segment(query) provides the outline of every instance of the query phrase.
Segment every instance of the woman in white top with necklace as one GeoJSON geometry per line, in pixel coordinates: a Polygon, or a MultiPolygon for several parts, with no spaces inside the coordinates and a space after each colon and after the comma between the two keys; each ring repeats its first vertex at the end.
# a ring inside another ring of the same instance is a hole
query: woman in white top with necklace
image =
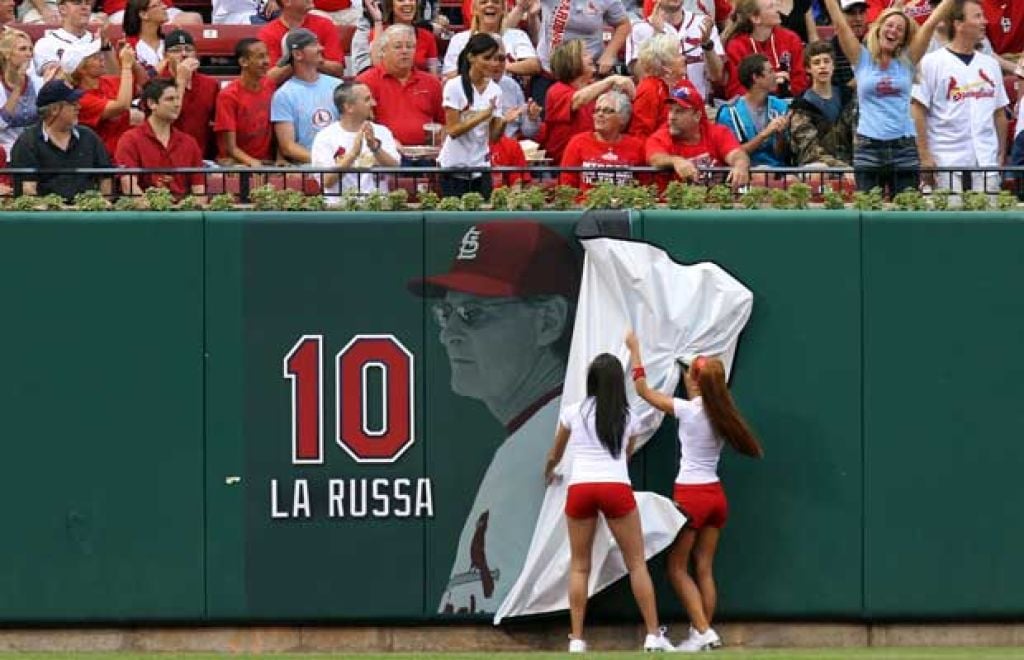
{"type": "Polygon", "coordinates": [[[583,625],[587,603],[591,556],[598,512],[602,513],[628,567],[632,590],[647,629],[644,650],[674,651],[659,626],[654,590],[646,564],[640,521],[626,464],[635,446],[631,416],[625,391],[625,375],[621,364],[615,356],[605,353],[596,357],[589,366],[587,377],[587,397],[584,401],[566,406],[561,413],[554,443],[547,460],[545,474],[548,484],[555,478],[554,471],[568,449],[570,459],[568,489],[565,512],[570,544],[569,598],[571,625],[569,652],[584,652],[583,625]]]}
{"type": "Polygon", "coordinates": [[[667,567],[670,580],[691,619],[690,637],[678,646],[680,651],[698,651],[720,646],[720,638],[710,625],[718,598],[712,568],[717,544],[728,513],[727,501],[717,473],[719,458],[725,440],[743,455],[763,457],[762,447],[735,406],[727,386],[723,362],[714,357],[698,356],[682,374],[688,400],[671,397],[648,387],[637,337],[631,332],[626,336],[637,394],[658,410],[677,417],[680,448],[680,467],[674,486],[674,500],[687,517],[687,524],[680,532],[669,552],[667,567]],[[696,580],[687,572],[692,553],[696,580]]]}

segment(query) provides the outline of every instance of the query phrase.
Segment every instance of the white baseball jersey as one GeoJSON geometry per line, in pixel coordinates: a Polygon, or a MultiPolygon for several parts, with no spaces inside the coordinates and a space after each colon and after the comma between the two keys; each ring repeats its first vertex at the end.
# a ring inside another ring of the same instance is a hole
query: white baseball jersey
{"type": "Polygon", "coordinates": [[[558,420],[561,398],[557,396],[548,402],[505,440],[494,456],[479,486],[475,499],[460,536],[458,548],[448,583],[439,606],[439,613],[495,613],[523,567],[536,521],[545,495],[543,472],[547,454],[551,447],[558,420]]]}
{"type": "MultiPolygon", "coordinates": [[[[710,98],[710,81],[706,73],[705,54],[701,47],[701,26],[703,14],[684,11],[682,22],[677,27],[665,22],[663,33],[671,35],[679,41],[680,51],[686,60],[687,68],[687,77],[695,86],[705,99],[710,98]]],[[[638,56],[641,45],[656,34],[654,27],[647,21],[634,23],[626,45],[626,62],[631,65],[638,56]]],[[[724,61],[725,51],[721,43],[717,27],[713,27],[710,38],[714,44],[714,50],[724,61]]]]}
{"type": "Polygon", "coordinates": [[[1009,104],[999,63],[990,56],[976,52],[968,65],[947,49],[943,48],[927,55],[920,62],[920,82],[914,85],[912,97],[927,109],[927,135],[929,147],[938,166],[998,166],[999,142],[993,118],[995,112],[1009,104]]]}

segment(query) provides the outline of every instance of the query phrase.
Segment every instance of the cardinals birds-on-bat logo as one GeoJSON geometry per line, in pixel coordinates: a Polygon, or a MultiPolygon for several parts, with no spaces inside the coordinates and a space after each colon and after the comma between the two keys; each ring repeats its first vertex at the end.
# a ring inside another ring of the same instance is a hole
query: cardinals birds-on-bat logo
{"type": "Polygon", "coordinates": [[[947,86],[947,100],[951,100],[955,102],[959,102],[969,98],[990,98],[995,96],[996,90],[996,84],[988,74],[983,70],[979,68],[978,73],[980,80],[962,85],[961,86],[954,77],[950,76],[947,86]]]}
{"type": "MultiPolygon", "coordinates": [[[[481,513],[476,522],[476,528],[470,544],[470,567],[468,571],[453,575],[448,585],[449,599],[454,588],[464,584],[480,582],[482,594],[485,598],[489,598],[493,595],[495,587],[495,581],[500,578],[500,569],[490,569],[486,553],[486,536],[489,520],[489,509],[481,513]]],[[[443,609],[444,613],[473,613],[477,610],[476,597],[473,593],[469,595],[469,604],[458,608],[450,601],[446,603],[443,609]]]]}

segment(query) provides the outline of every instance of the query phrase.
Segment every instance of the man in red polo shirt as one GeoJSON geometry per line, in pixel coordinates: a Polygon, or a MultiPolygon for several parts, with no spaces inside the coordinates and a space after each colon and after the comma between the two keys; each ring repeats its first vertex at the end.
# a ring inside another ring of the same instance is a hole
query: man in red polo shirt
{"type": "MultiPolygon", "coordinates": [[[[121,167],[138,168],[168,168],[203,167],[202,154],[195,140],[187,134],[173,126],[180,113],[182,104],[181,97],[174,82],[166,79],[155,79],[146,84],[140,97],[149,114],[142,124],[126,132],[118,143],[115,160],[121,167]]],[[[120,178],[123,193],[136,195],[151,187],[167,188],[177,197],[189,194],[202,195],[205,191],[202,173],[186,174],[157,173],[159,174],[125,175],[120,178]]]]}
{"type": "Polygon", "coordinates": [[[161,73],[161,77],[173,80],[176,84],[182,99],[182,106],[180,114],[174,126],[192,136],[196,141],[205,157],[212,159],[216,151],[213,136],[212,123],[214,119],[216,103],[220,87],[216,79],[198,71],[199,65],[194,39],[190,33],[182,30],[175,30],[167,35],[164,40],[167,68],[161,73]]]}
{"type": "MultiPolygon", "coordinates": [[[[345,54],[341,46],[341,39],[339,29],[330,19],[311,13],[312,3],[308,0],[280,0],[281,14],[262,28],[257,36],[267,45],[271,63],[276,63],[283,57],[282,41],[290,30],[301,27],[314,33],[323,48],[323,60],[319,67],[320,72],[339,78],[344,78],[344,64],[345,54]]],[[[279,82],[292,74],[289,66],[282,67],[275,65],[268,74],[273,81],[279,82]]]]}
{"type": "Polygon", "coordinates": [[[269,57],[265,43],[253,38],[242,38],[236,46],[235,53],[241,71],[240,76],[221,91],[217,100],[214,128],[218,141],[220,159],[255,167],[273,160],[270,114],[271,102],[275,87],[266,74],[270,67],[269,57]]]}
{"type": "Polygon", "coordinates": [[[365,71],[357,77],[358,81],[368,86],[377,102],[375,117],[377,122],[389,128],[398,142],[403,145],[423,145],[426,141],[424,123],[445,123],[445,117],[442,101],[442,87],[437,77],[416,69],[413,65],[413,56],[416,45],[416,37],[412,27],[405,24],[395,24],[388,27],[381,37],[383,43],[381,63],[365,71]]]}
{"type": "Polygon", "coordinates": [[[992,43],[993,49],[998,55],[1024,52],[1024,3],[1020,0],[982,0],[982,7],[987,20],[987,35],[992,43]]]}
{"type": "MultiPolygon", "coordinates": [[[[700,168],[729,166],[733,167],[727,179],[734,188],[745,186],[749,180],[749,159],[734,135],[724,126],[710,123],[705,113],[703,98],[691,83],[684,81],[669,96],[670,106],[668,124],[651,135],[646,142],[646,154],[648,163],[655,167],[673,170],[680,179],[694,181],[700,177],[700,168]]],[[[667,183],[667,178],[659,175],[659,188],[667,183]]]]}

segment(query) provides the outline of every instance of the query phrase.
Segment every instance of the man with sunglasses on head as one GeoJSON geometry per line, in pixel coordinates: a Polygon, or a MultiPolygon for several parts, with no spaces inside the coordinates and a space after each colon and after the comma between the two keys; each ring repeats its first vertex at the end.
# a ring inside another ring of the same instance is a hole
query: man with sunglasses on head
{"type": "Polygon", "coordinates": [[[448,582],[439,605],[439,612],[449,614],[495,612],[522,569],[545,492],[536,466],[543,465],[557,419],[571,336],[579,276],[578,257],[565,238],[537,222],[507,221],[471,225],[458,241],[450,271],[409,282],[411,292],[433,300],[432,311],[449,363],[451,388],[455,394],[479,400],[506,429],[507,437],[494,453],[463,526],[448,582]]]}

